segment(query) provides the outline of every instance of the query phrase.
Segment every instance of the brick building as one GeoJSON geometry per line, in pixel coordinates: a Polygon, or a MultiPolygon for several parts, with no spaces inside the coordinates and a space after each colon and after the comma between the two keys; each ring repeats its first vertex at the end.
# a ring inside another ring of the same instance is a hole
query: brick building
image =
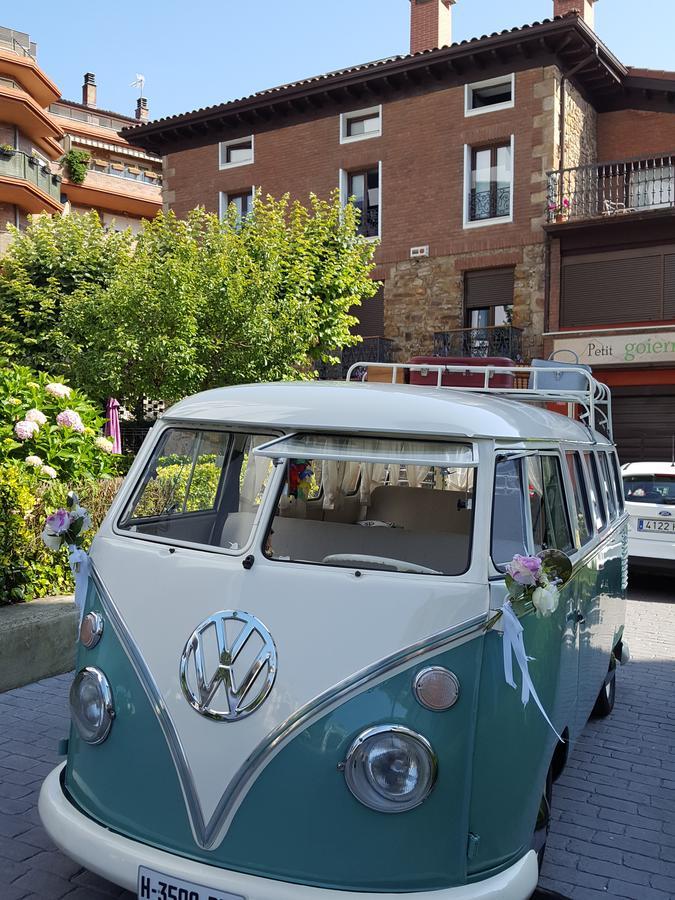
{"type": "Polygon", "coordinates": [[[0,187],[0,253],[10,238],[5,229],[7,222],[22,227],[29,214],[96,209],[108,225],[114,217],[117,227],[137,227],[142,217],[151,218],[161,207],[161,162],[159,157],[131,144],[119,134],[120,130],[147,116],[147,103],[139,100],[137,119],[97,109],[95,77],[89,72],[85,77],[82,103],[65,100],[60,96],[60,91],[38,64],[36,46],[26,34],[0,27],[0,187]],[[71,147],[91,153],[90,168],[81,186],[70,182],[59,160],[71,147]]]}
{"type": "MultiPolygon", "coordinates": [[[[354,196],[362,211],[362,232],[380,239],[375,276],[384,284],[379,296],[361,309],[362,356],[393,353],[400,360],[415,354],[505,355],[526,360],[611,328],[675,330],[675,74],[624,67],[594,32],[594,0],[553,0],[553,19],[459,43],[451,44],[452,0],[404,0],[411,5],[411,54],[339,71],[123,131],[136,144],[164,156],[165,202],[181,216],[198,204],[220,213],[232,202],[245,215],[254,190],[306,200],[310,191],[324,196],[338,186],[344,198],[354,196]]],[[[675,433],[675,352],[656,367],[603,356],[600,372],[624,391],[653,395],[651,380],[657,379],[675,433]]],[[[629,437],[639,401],[625,393],[615,404],[627,458],[664,453],[656,427],[638,443],[629,437]]]]}

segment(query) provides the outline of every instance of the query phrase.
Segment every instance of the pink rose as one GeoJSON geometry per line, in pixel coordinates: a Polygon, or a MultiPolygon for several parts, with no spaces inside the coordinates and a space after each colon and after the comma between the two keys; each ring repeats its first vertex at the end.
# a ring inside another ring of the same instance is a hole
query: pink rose
{"type": "Polygon", "coordinates": [[[45,526],[55,535],[61,535],[68,531],[72,523],[72,519],[71,515],[66,509],[60,508],[46,518],[45,526]]]}
{"type": "Polygon", "coordinates": [[[525,586],[535,586],[542,571],[542,560],[537,557],[528,556],[524,556],[516,554],[511,562],[506,569],[507,573],[519,584],[525,586]]]}
{"type": "Polygon", "coordinates": [[[85,429],[80,417],[78,413],[70,409],[66,409],[58,414],[56,418],[57,424],[62,427],[71,429],[79,433],[83,433],[85,429]]]}
{"type": "Polygon", "coordinates": [[[39,431],[39,426],[36,422],[25,420],[17,422],[14,428],[14,432],[17,438],[23,441],[28,440],[35,436],[39,431]]]}

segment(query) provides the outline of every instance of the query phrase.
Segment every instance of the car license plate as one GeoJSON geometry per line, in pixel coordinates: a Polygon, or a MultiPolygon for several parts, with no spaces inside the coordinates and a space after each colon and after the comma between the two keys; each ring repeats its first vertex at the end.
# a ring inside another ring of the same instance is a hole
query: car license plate
{"type": "Polygon", "coordinates": [[[638,519],[638,531],[646,531],[666,533],[675,533],[675,521],[670,521],[651,519],[638,519]]]}
{"type": "Polygon", "coordinates": [[[137,893],[139,900],[246,900],[241,895],[237,895],[179,879],[144,867],[139,867],[138,874],[138,889],[137,893]]]}

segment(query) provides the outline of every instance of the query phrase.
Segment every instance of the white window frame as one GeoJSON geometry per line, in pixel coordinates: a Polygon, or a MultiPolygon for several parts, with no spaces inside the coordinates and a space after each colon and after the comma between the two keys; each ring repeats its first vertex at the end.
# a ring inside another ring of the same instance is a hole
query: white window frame
{"type": "Polygon", "coordinates": [[[515,73],[508,76],[503,76],[465,85],[465,117],[480,115],[500,110],[515,108],[515,73]],[[511,89],[511,99],[508,101],[474,109],[471,104],[473,91],[477,89],[499,85],[508,83],[510,81],[511,89]]]}
{"type": "Polygon", "coordinates": [[[514,222],[514,198],[515,188],[514,184],[515,162],[515,135],[510,135],[511,157],[511,178],[510,211],[508,216],[501,216],[473,221],[469,220],[469,196],[471,188],[472,145],[464,144],[464,186],[463,209],[463,226],[465,230],[501,224],[508,224],[514,222]]]}
{"type": "MultiPolygon", "coordinates": [[[[230,192],[219,191],[219,221],[223,221],[230,203],[230,196],[238,196],[246,192],[238,189],[230,192]]],[[[256,196],[256,189],[253,185],[250,190],[251,198],[251,205],[254,201],[256,196]]]]}
{"type": "Polygon", "coordinates": [[[383,132],[383,108],[381,104],[377,106],[371,107],[340,114],[340,130],[339,132],[340,144],[346,144],[381,137],[383,132]],[[373,115],[377,114],[379,121],[379,129],[372,133],[360,135],[348,135],[348,124],[351,119],[369,116],[373,115]]]}
{"type": "MultiPolygon", "coordinates": [[[[368,242],[371,242],[382,239],[382,224],[383,192],[382,188],[383,182],[383,170],[382,161],[378,161],[379,199],[378,228],[378,234],[363,238],[368,242]]],[[[348,185],[350,170],[339,169],[339,193],[341,206],[345,206],[349,198],[348,191],[348,185]]],[[[356,168],[353,171],[361,171],[369,168],[365,166],[356,168]]]]}
{"type": "Polygon", "coordinates": [[[243,136],[229,141],[219,142],[218,158],[220,170],[230,169],[253,164],[255,160],[255,137],[253,134],[249,136],[243,136]],[[240,162],[223,162],[223,158],[227,156],[226,152],[228,148],[234,146],[250,141],[251,143],[251,159],[240,162]]]}

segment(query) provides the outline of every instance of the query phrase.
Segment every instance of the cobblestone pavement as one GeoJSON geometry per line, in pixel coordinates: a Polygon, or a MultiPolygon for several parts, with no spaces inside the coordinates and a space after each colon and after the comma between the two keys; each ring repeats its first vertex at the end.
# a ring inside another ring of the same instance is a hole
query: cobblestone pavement
{"type": "MultiPolygon", "coordinates": [[[[589,723],[570,760],[567,769],[554,788],[552,826],[540,887],[575,900],[594,900],[601,897],[665,900],[675,897],[675,651],[675,583],[667,580],[634,578],[627,612],[626,633],[632,656],[631,665],[619,671],[616,708],[609,719],[589,723]]],[[[40,825],[36,807],[40,782],[59,760],[56,744],[68,731],[67,693],[71,678],[67,674],[0,695],[0,900],[129,900],[134,896],[88,872],[56,851],[40,825]]]]}

